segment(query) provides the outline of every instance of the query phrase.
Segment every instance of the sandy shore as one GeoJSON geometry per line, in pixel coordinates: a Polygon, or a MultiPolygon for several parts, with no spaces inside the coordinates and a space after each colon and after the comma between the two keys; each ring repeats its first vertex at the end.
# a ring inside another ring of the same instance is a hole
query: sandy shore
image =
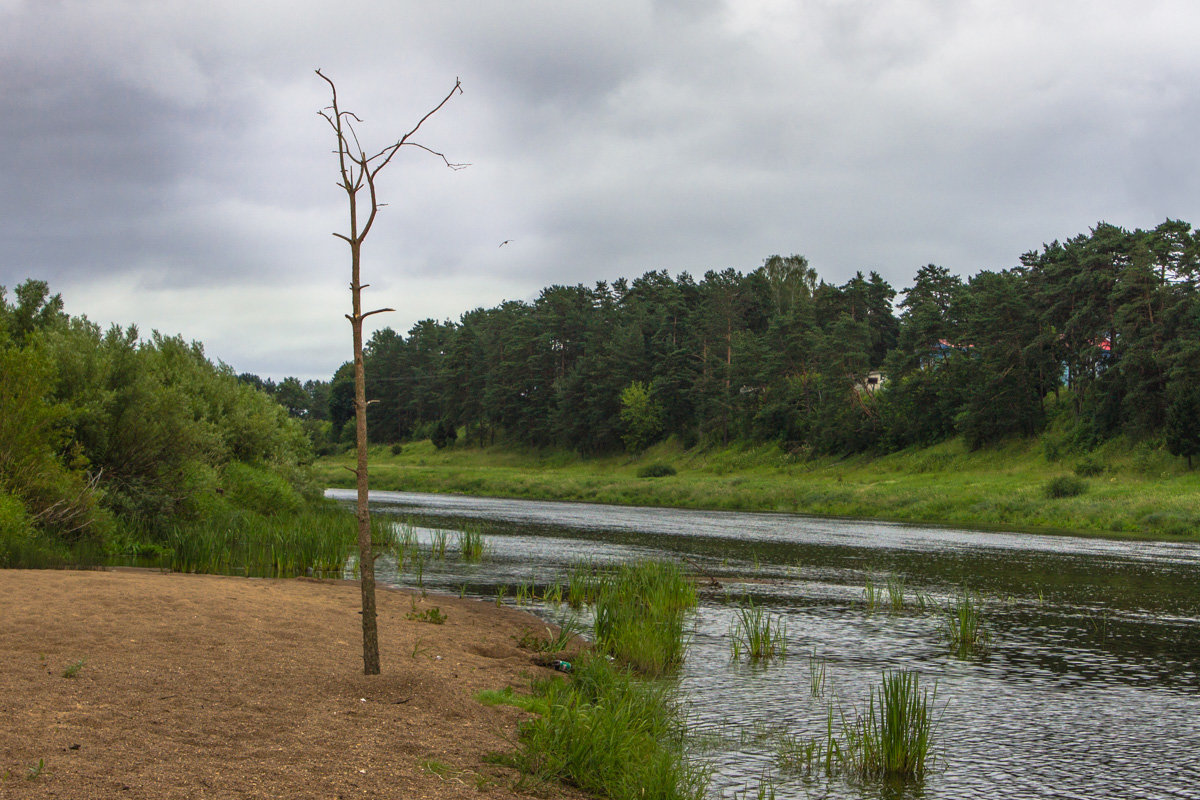
{"type": "MultiPolygon", "coordinates": [[[[542,671],[516,643],[524,631],[543,629],[537,618],[489,603],[381,590],[378,597],[382,675],[363,676],[358,586],[352,583],[219,577],[126,570],[89,572],[0,570],[0,798],[508,798],[525,796],[511,771],[484,763],[485,753],[513,750],[520,711],[506,707],[484,707],[473,698],[481,689],[526,688],[530,677],[542,671]],[[407,618],[415,605],[418,613],[436,605],[447,617],[442,626],[407,618]]],[[[542,786],[539,795],[575,797],[571,792],[542,786]]]]}

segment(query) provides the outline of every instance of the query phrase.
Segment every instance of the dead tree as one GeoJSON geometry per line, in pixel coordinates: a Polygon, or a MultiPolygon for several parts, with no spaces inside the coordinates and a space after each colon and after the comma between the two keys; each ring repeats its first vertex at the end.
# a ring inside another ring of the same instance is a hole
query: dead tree
{"type": "Polygon", "coordinates": [[[354,125],[363,121],[352,112],[340,110],[335,83],[318,69],[315,73],[329,85],[332,93],[332,104],[318,113],[327,121],[335,133],[339,170],[339,185],[346,193],[349,204],[349,234],[333,233],[349,245],[351,253],[351,275],[352,313],[345,315],[352,325],[354,358],[357,461],[355,470],[357,489],[357,532],[362,608],[364,674],[372,675],[380,672],[375,595],[374,562],[368,504],[368,473],[365,384],[363,358],[363,321],[369,316],[395,309],[383,308],[362,312],[361,294],[366,285],[360,281],[361,248],[375,221],[380,207],[376,184],[376,178],[404,146],[415,147],[439,157],[450,169],[459,169],[467,165],[451,163],[443,154],[411,140],[425,122],[438,111],[457,93],[462,93],[461,82],[457,80],[452,90],[407,133],[392,144],[369,156],[360,143],[354,125]],[[365,188],[366,196],[359,198],[365,188]]]}

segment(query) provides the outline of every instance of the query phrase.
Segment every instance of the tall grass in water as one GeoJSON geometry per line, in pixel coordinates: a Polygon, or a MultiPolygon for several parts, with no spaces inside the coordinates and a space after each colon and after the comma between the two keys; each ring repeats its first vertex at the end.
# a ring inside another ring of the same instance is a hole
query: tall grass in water
{"type": "Polygon", "coordinates": [[[750,661],[755,662],[785,656],[787,648],[786,633],[786,626],[781,616],[771,614],[756,606],[750,601],[746,606],[738,608],[730,627],[731,652],[733,660],[740,660],[744,654],[750,661]]]}
{"type": "Polygon", "coordinates": [[[268,518],[252,513],[239,513],[186,526],[176,526],[167,539],[172,550],[171,569],[180,572],[235,573],[261,577],[286,577],[307,574],[340,575],[356,536],[354,516],[341,509],[320,509],[268,518]]]}
{"type": "Polygon", "coordinates": [[[573,608],[578,608],[584,605],[590,605],[596,602],[602,580],[601,574],[595,564],[585,561],[578,561],[571,564],[569,570],[566,597],[568,604],[573,608]]]}
{"type": "Polygon", "coordinates": [[[665,562],[649,561],[622,565],[616,571],[602,576],[597,590],[594,613],[594,639],[598,647],[645,676],[657,676],[672,671],[681,663],[685,647],[683,632],[685,612],[697,605],[695,587],[684,576],[678,566],[665,562]]]}
{"type": "Polygon", "coordinates": [[[990,635],[982,623],[981,602],[979,595],[962,589],[953,604],[944,609],[942,621],[942,630],[952,652],[959,658],[968,658],[985,653],[990,643],[990,635]]]}
{"type": "Polygon", "coordinates": [[[810,777],[822,771],[828,777],[842,774],[865,780],[896,778],[921,779],[933,760],[932,748],[935,730],[933,712],[936,699],[936,683],[932,691],[920,688],[918,674],[913,671],[884,672],[881,686],[873,687],[864,713],[853,707],[848,715],[833,698],[827,702],[824,733],[814,736],[784,735],[776,745],[775,763],[782,770],[810,777]]]}
{"type": "Polygon", "coordinates": [[[865,578],[864,593],[864,603],[869,611],[873,611],[882,604],[884,595],[883,587],[876,584],[870,575],[865,578]]]}
{"type": "Polygon", "coordinates": [[[930,756],[934,725],[932,708],[936,698],[936,683],[931,697],[929,690],[920,688],[916,671],[883,672],[882,686],[877,689],[873,687],[865,715],[857,715],[846,730],[846,760],[850,770],[861,778],[904,777],[920,778],[924,775],[930,756]]]}
{"type": "Polygon", "coordinates": [[[476,529],[465,529],[458,532],[456,537],[461,556],[464,561],[473,562],[482,561],[486,553],[485,541],[482,533],[476,529]]]}
{"type": "Polygon", "coordinates": [[[445,558],[449,535],[446,530],[437,529],[432,531],[431,536],[431,556],[439,560],[444,560],[445,558]]]}
{"type": "Polygon", "coordinates": [[[684,758],[677,702],[667,683],[636,680],[632,672],[607,662],[603,657],[592,657],[579,664],[570,683],[555,679],[535,684],[541,714],[521,724],[520,750],[511,760],[512,765],[540,780],[567,782],[590,794],[621,800],[702,800],[708,779],[703,769],[684,758]]]}
{"type": "MultiPolygon", "coordinates": [[[[402,564],[409,553],[415,553],[419,551],[419,539],[413,525],[409,522],[403,522],[396,527],[390,540],[390,545],[395,553],[398,564],[402,564]]],[[[373,522],[376,517],[372,517],[373,522]]]]}
{"type": "Polygon", "coordinates": [[[826,671],[826,663],[824,659],[819,657],[815,650],[810,653],[808,661],[809,669],[809,681],[810,695],[813,697],[820,697],[824,692],[826,685],[827,678],[826,671]]]}
{"type": "Polygon", "coordinates": [[[521,751],[510,759],[511,765],[541,780],[569,782],[590,794],[621,800],[702,800],[707,786],[707,772],[685,759],[679,709],[669,682],[637,680],[637,674],[657,676],[678,664],[683,654],[683,617],[696,603],[695,590],[675,565],[659,562],[642,562],[600,576],[590,567],[573,570],[577,592],[570,595],[572,602],[581,602],[585,573],[588,593],[595,596],[594,633],[598,651],[577,663],[570,682],[554,679],[534,683],[536,698],[525,705],[541,715],[522,723],[520,734],[521,751]],[[618,659],[611,663],[599,651],[609,652],[618,659]]]}
{"type": "Polygon", "coordinates": [[[888,575],[882,585],[876,583],[875,579],[868,575],[865,580],[863,595],[865,605],[870,612],[886,606],[889,611],[897,614],[905,609],[905,580],[902,576],[888,575]]]}

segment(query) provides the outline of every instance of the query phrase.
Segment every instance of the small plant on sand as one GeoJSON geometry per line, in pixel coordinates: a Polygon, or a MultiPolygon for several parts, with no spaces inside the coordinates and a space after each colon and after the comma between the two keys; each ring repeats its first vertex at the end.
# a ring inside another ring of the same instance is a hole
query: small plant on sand
{"type": "Polygon", "coordinates": [[[417,638],[414,643],[411,653],[411,658],[415,659],[429,651],[428,647],[423,646],[423,641],[421,638],[417,638]]]}
{"type": "Polygon", "coordinates": [[[86,658],[82,658],[71,664],[65,668],[62,674],[62,677],[67,678],[75,678],[79,673],[86,662],[86,658]]]}
{"type": "Polygon", "coordinates": [[[406,615],[406,619],[440,625],[446,621],[447,616],[439,610],[441,609],[435,606],[420,612],[412,610],[406,615]]]}
{"type": "Polygon", "coordinates": [[[44,758],[39,758],[39,760],[28,768],[25,777],[26,780],[33,781],[47,774],[44,758]]]}

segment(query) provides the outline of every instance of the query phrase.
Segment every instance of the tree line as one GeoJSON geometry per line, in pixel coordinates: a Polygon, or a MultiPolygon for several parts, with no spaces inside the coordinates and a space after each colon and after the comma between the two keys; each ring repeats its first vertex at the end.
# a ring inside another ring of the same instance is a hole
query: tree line
{"type": "MultiPolygon", "coordinates": [[[[1086,234],[1026,252],[1014,268],[980,272],[967,280],[930,263],[899,293],[874,271],[837,285],[823,281],[803,256],[772,256],[754,271],[708,271],[700,278],[653,270],[631,281],[545,288],[533,302],[510,301],[465,312],[457,322],[422,320],[404,336],[387,327],[372,335],[365,354],[370,437],[378,443],[428,436],[441,446],[461,435],[471,442],[566,447],[587,455],[642,447],[673,436],[686,445],[775,440],[792,452],[827,454],[886,452],[961,436],[970,448],[1043,430],[1051,405],[1069,416],[1069,443],[1087,449],[1111,437],[1159,438],[1179,456],[1200,452],[1200,299],[1200,234],[1183,221],[1168,220],[1150,230],[1128,230],[1102,222],[1086,234]]],[[[275,390],[301,417],[327,418],[333,441],[341,437],[353,418],[353,375],[347,363],[327,382],[284,381],[275,390]]]]}

